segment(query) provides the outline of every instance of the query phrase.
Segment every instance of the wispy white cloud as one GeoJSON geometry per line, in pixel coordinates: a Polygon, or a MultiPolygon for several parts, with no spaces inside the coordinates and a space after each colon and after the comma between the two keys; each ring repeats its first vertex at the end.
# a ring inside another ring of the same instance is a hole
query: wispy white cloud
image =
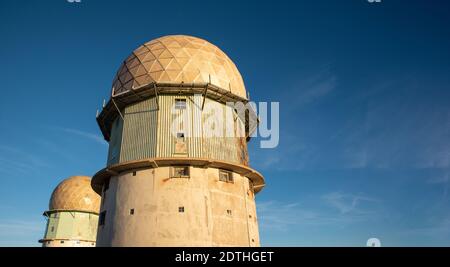
{"type": "MultiPolygon", "coordinates": [[[[325,64],[314,70],[309,70],[295,78],[287,87],[291,89],[282,92],[280,103],[283,115],[296,116],[289,121],[294,125],[300,122],[296,120],[299,118],[298,109],[306,109],[311,105],[319,102],[329,96],[338,86],[338,76],[331,71],[331,64],[325,64]]],[[[307,168],[309,163],[318,157],[318,148],[316,144],[302,140],[296,132],[290,132],[291,128],[289,129],[281,129],[280,135],[281,141],[280,145],[275,149],[269,151],[263,149],[256,155],[252,157],[261,169],[276,169],[280,170],[293,169],[297,170],[307,168]],[[293,160],[297,160],[293,165],[293,160]]]]}
{"type": "Polygon", "coordinates": [[[433,184],[439,186],[441,186],[443,191],[442,196],[443,201],[446,201],[448,198],[448,196],[450,188],[450,170],[445,170],[444,173],[439,176],[432,177],[427,180],[427,181],[429,184],[433,184]]]}
{"type": "Polygon", "coordinates": [[[32,246],[39,246],[38,239],[42,237],[44,231],[45,225],[45,221],[39,221],[17,220],[0,220],[0,246],[26,246],[24,247],[32,246]]]}
{"type": "Polygon", "coordinates": [[[51,139],[40,138],[36,138],[34,141],[35,142],[37,147],[41,148],[45,151],[47,152],[51,152],[51,154],[61,158],[63,158],[69,161],[74,162],[80,159],[68,151],[67,147],[65,146],[61,146],[61,144],[51,139]]]}
{"type": "Polygon", "coordinates": [[[434,184],[445,184],[449,183],[450,179],[450,173],[448,172],[446,172],[446,173],[442,175],[437,177],[433,177],[429,179],[428,180],[429,183],[434,184]]]}
{"type": "Polygon", "coordinates": [[[368,197],[361,194],[346,194],[339,192],[334,192],[321,196],[325,201],[333,207],[339,210],[340,214],[344,214],[352,212],[363,213],[367,213],[367,210],[362,210],[360,204],[363,202],[379,202],[379,200],[374,198],[368,197]]]}
{"type": "Polygon", "coordinates": [[[90,140],[102,145],[107,145],[107,143],[104,139],[104,138],[99,135],[92,133],[76,129],[63,127],[52,127],[52,128],[71,134],[76,135],[83,138],[90,140]]]}
{"type": "Polygon", "coordinates": [[[19,235],[26,234],[30,232],[42,232],[42,222],[34,222],[17,220],[13,220],[9,221],[1,220],[0,223],[0,236],[13,235],[19,235]]]}
{"type": "Polygon", "coordinates": [[[430,222],[427,226],[403,229],[399,233],[400,236],[405,236],[412,237],[410,236],[419,237],[426,237],[439,240],[439,239],[443,239],[447,240],[450,236],[450,217],[443,217],[438,220],[434,220],[434,222],[430,222]]]}
{"type": "Polygon", "coordinates": [[[4,174],[13,176],[18,175],[26,175],[39,173],[43,169],[50,167],[51,165],[40,157],[39,155],[19,149],[19,148],[2,145],[0,145],[0,172],[4,174]]]}
{"type": "Polygon", "coordinates": [[[287,231],[290,227],[299,225],[313,223],[311,222],[317,221],[319,215],[315,212],[307,209],[304,206],[302,209],[300,203],[285,203],[274,201],[268,201],[266,202],[259,202],[257,203],[259,226],[264,229],[269,229],[281,231],[287,231]]]}
{"type": "Polygon", "coordinates": [[[331,70],[331,64],[325,64],[312,73],[311,72],[305,75],[300,75],[297,80],[292,83],[291,88],[284,97],[287,101],[285,101],[293,104],[289,106],[292,109],[296,109],[303,106],[316,101],[328,95],[337,88],[338,82],[337,76],[331,70]],[[291,94],[293,90],[296,94],[291,94]],[[296,99],[293,102],[293,96],[296,99]]]}
{"type": "Polygon", "coordinates": [[[314,204],[308,205],[300,202],[286,203],[275,201],[258,202],[257,207],[260,227],[263,229],[279,231],[288,231],[294,227],[310,226],[333,225],[341,227],[355,223],[371,220],[378,215],[379,207],[376,208],[368,207],[362,202],[371,202],[378,204],[380,200],[360,194],[345,194],[337,192],[333,192],[318,197],[312,201],[314,204]],[[326,208],[330,205],[333,209],[326,208]]]}
{"type": "Polygon", "coordinates": [[[416,169],[435,168],[446,169],[450,168],[450,110],[448,105],[435,105],[432,98],[424,95],[422,90],[418,90],[416,81],[401,77],[388,82],[379,82],[360,90],[345,91],[337,88],[336,76],[327,71],[322,72],[303,84],[312,84],[311,89],[319,93],[310,93],[304,89],[305,102],[296,99],[286,98],[281,104],[281,113],[287,123],[281,125],[280,144],[276,149],[269,151],[260,150],[253,158],[260,168],[281,170],[342,169],[360,169],[364,168],[381,169],[416,169]],[[325,112],[320,112],[305,103],[318,102],[335,92],[337,98],[343,100],[329,106],[324,106],[325,112]],[[300,103],[302,110],[295,109],[296,103],[300,103]],[[314,80],[323,80],[323,85],[320,81],[314,86],[314,80]]]}
{"type": "Polygon", "coordinates": [[[0,150],[2,153],[0,154],[5,156],[3,157],[8,159],[15,158],[19,158],[23,161],[21,162],[26,162],[35,166],[40,167],[47,167],[50,165],[45,161],[40,157],[40,156],[33,153],[30,153],[24,150],[22,150],[18,148],[4,145],[0,145],[0,150]]]}
{"type": "Polygon", "coordinates": [[[326,77],[315,77],[314,80],[308,81],[310,82],[304,85],[309,87],[301,93],[298,98],[299,100],[296,104],[303,105],[312,102],[322,97],[327,95],[336,88],[337,83],[337,79],[335,75],[328,74],[330,75],[326,77]]]}

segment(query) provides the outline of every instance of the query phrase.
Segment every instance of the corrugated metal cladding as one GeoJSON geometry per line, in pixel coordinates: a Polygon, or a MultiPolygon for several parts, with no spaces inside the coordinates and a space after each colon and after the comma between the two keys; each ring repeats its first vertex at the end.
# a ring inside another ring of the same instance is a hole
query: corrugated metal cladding
{"type": "Polygon", "coordinates": [[[154,157],[156,156],[157,129],[158,121],[158,114],[156,98],[151,98],[126,107],[124,111],[124,120],[122,142],[120,157],[120,162],[123,162],[140,159],[154,157]]]}
{"type": "Polygon", "coordinates": [[[226,118],[227,114],[232,115],[233,113],[231,107],[227,107],[226,105],[207,99],[205,103],[205,108],[202,114],[202,126],[203,136],[202,140],[203,146],[202,154],[206,158],[229,161],[236,163],[240,163],[238,156],[238,148],[237,138],[233,137],[226,137],[226,127],[230,127],[234,132],[235,127],[234,116],[227,116],[230,118],[226,118]]]}
{"type": "Polygon", "coordinates": [[[123,121],[120,116],[112,123],[111,136],[109,146],[108,159],[107,164],[108,166],[119,162],[120,157],[121,143],[122,139],[123,121]]]}
{"type": "MultiPolygon", "coordinates": [[[[159,122],[158,133],[157,156],[160,157],[172,157],[175,153],[176,133],[183,133],[183,119],[186,114],[184,109],[175,109],[175,99],[185,99],[188,106],[188,100],[185,96],[167,95],[159,95],[159,122]],[[179,120],[176,119],[178,116],[179,120]]],[[[187,151],[189,151],[189,140],[186,140],[187,151]]],[[[188,156],[189,152],[186,154],[177,154],[177,156],[188,156]]]]}
{"type": "Polygon", "coordinates": [[[189,156],[194,157],[203,157],[203,153],[202,130],[202,119],[201,121],[202,113],[202,109],[201,111],[203,100],[203,96],[198,94],[197,95],[189,96],[189,100],[188,102],[191,114],[190,120],[192,121],[192,130],[191,128],[192,133],[191,137],[187,137],[190,145],[189,148],[189,156]]]}
{"type": "Polygon", "coordinates": [[[247,154],[246,142],[237,137],[225,137],[225,128],[221,131],[216,130],[225,122],[234,132],[243,127],[242,121],[234,115],[225,119],[227,115],[233,114],[232,108],[209,99],[205,100],[205,108],[202,112],[203,95],[159,95],[159,111],[156,98],[152,98],[126,107],[124,113],[125,120],[122,127],[120,116],[115,130],[114,124],[111,136],[109,165],[119,161],[123,162],[151,157],[192,157],[207,158],[247,165],[247,158],[243,155],[247,154]],[[177,133],[184,135],[184,140],[187,148],[185,153],[180,153],[176,149],[176,143],[183,139],[177,138],[177,133]],[[175,103],[177,99],[184,99],[186,103],[186,109],[175,109],[175,103]],[[112,157],[112,146],[119,146],[118,157],[112,157]],[[213,110],[220,111],[214,114],[213,110]]]}
{"type": "Polygon", "coordinates": [[[205,108],[202,112],[203,95],[160,95],[160,123],[158,133],[158,150],[157,155],[160,157],[197,157],[208,158],[227,161],[235,163],[247,164],[242,155],[242,148],[238,138],[234,137],[226,137],[226,131],[222,124],[227,123],[229,128],[234,132],[241,122],[238,118],[235,122],[233,115],[226,119],[226,114],[233,114],[232,108],[212,100],[206,99],[205,104],[205,108]],[[186,137],[185,141],[188,149],[186,154],[179,154],[175,153],[176,133],[184,133],[186,137]],[[177,99],[186,99],[187,109],[175,109],[174,104],[177,99]],[[216,130],[222,128],[222,132],[216,130]],[[213,112],[218,110],[219,113],[213,112]],[[229,113],[225,113],[228,109],[229,113]]]}

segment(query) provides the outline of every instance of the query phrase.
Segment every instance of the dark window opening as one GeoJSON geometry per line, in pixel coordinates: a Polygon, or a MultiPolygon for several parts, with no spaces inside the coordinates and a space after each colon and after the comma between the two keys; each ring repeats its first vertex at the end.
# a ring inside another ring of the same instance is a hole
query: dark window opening
{"type": "Polygon", "coordinates": [[[60,241],[61,244],[65,243],[63,242],[65,241],[60,241]]]}
{"type": "Polygon", "coordinates": [[[234,182],[233,177],[233,173],[229,171],[223,170],[219,170],[219,180],[225,182],[232,183],[234,182]]]}
{"type": "Polygon", "coordinates": [[[54,226],[51,227],[51,232],[54,232],[54,226]]]}
{"type": "Polygon", "coordinates": [[[186,99],[175,99],[175,109],[186,109],[186,99]]]}
{"type": "Polygon", "coordinates": [[[174,166],[176,167],[172,167],[172,172],[171,177],[174,178],[189,178],[190,174],[189,170],[189,166],[174,166]]]}
{"type": "Polygon", "coordinates": [[[99,225],[102,226],[105,224],[106,215],[106,211],[104,211],[100,213],[99,220],[99,225]]]}
{"type": "Polygon", "coordinates": [[[182,207],[178,207],[180,208],[178,209],[180,213],[184,213],[184,210],[185,212],[183,205],[182,207]]]}
{"type": "Polygon", "coordinates": [[[132,175],[135,176],[136,176],[136,171],[134,171],[132,175]]]}
{"type": "Polygon", "coordinates": [[[185,140],[185,133],[183,132],[178,132],[176,136],[174,151],[174,153],[182,154],[186,154],[187,152],[187,148],[185,140]]]}
{"type": "Polygon", "coordinates": [[[232,215],[232,211],[231,210],[227,210],[227,213],[230,217],[232,215]]]}
{"type": "Polygon", "coordinates": [[[134,215],[135,210],[134,209],[130,209],[130,215],[134,215]]]}
{"type": "Polygon", "coordinates": [[[183,132],[179,132],[178,134],[177,132],[177,140],[181,142],[184,142],[185,138],[184,140],[185,136],[183,132]]]}

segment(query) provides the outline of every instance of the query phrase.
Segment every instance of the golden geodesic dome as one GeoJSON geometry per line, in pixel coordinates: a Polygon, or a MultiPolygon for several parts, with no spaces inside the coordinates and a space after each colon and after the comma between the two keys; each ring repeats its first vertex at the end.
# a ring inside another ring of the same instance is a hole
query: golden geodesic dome
{"type": "Polygon", "coordinates": [[[99,213],[100,205],[101,200],[99,195],[95,192],[93,190],[91,186],[91,178],[86,176],[73,176],[66,179],[59,184],[55,189],[52,194],[49,204],[49,210],[70,210],[91,212],[95,213],[99,213]]]}
{"type": "Polygon", "coordinates": [[[233,62],[221,49],[205,40],[191,36],[181,35],[168,35],[148,42],[136,49],[124,62],[119,69],[113,83],[112,91],[114,95],[156,82],[161,83],[209,83],[230,91],[241,97],[246,98],[246,92],[243,80],[237,68],[233,62]]]}

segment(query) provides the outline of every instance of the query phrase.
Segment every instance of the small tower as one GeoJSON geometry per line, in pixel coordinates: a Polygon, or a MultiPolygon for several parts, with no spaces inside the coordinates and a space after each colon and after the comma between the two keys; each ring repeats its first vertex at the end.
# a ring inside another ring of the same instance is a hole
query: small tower
{"type": "Polygon", "coordinates": [[[47,225],[44,238],[38,241],[45,247],[94,247],[96,242],[96,238],[98,223],[98,218],[100,202],[100,196],[92,190],[90,177],[82,176],[72,176],[61,182],[55,189],[52,194],[49,204],[49,210],[45,211],[43,215],[47,218],[47,225]]]}
{"type": "Polygon", "coordinates": [[[245,107],[249,101],[242,77],[234,63],[221,49],[205,40],[187,35],[174,35],[158,38],[144,44],[131,53],[119,69],[113,83],[111,98],[96,119],[105,138],[109,143],[108,165],[93,176],[92,183],[93,190],[102,195],[102,201],[97,240],[97,246],[260,246],[256,212],[255,196],[265,185],[263,176],[249,166],[247,147],[251,131],[250,118],[257,117],[252,109],[245,109],[243,114],[227,104],[242,103],[245,107]],[[225,131],[223,125],[228,125],[225,131]]]}

